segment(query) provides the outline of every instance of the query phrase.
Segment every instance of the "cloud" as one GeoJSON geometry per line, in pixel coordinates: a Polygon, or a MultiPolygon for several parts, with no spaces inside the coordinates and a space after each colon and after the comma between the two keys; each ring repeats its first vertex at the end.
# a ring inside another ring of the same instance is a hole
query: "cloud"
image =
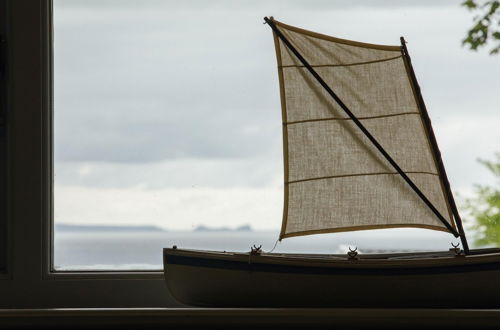
{"type": "Polygon", "coordinates": [[[267,32],[265,38],[248,38],[248,31],[242,31],[240,38],[236,38],[236,31],[203,19],[185,29],[179,17],[187,14],[166,12],[161,15],[152,10],[139,14],[132,10],[126,10],[121,14],[108,13],[110,20],[84,12],[60,10],[59,17],[67,17],[56,24],[55,43],[55,155],[57,160],[72,161],[148,162],[176,158],[205,157],[247,157],[266,152],[267,148],[281,142],[281,119],[278,88],[272,39],[267,32]],[[67,18],[80,16],[80,25],[67,18]],[[84,18],[93,24],[83,24],[84,18]]]}
{"type": "Polygon", "coordinates": [[[124,189],[114,188],[103,188],[55,185],[55,221],[61,223],[72,223],[92,225],[101,224],[116,224],[125,225],[129,224],[154,225],[172,230],[190,230],[202,224],[216,227],[227,226],[235,228],[241,225],[250,224],[254,229],[265,230],[275,230],[281,226],[281,214],[283,206],[283,192],[281,187],[250,188],[246,187],[216,188],[200,188],[196,187],[182,188],[146,189],[138,187],[124,189]]]}
{"type": "Polygon", "coordinates": [[[484,52],[474,53],[461,47],[461,41],[471,22],[471,15],[456,1],[246,1],[241,2],[171,1],[63,1],[55,1],[55,115],[56,211],[61,221],[107,221],[135,223],[178,217],[187,223],[206,211],[214,221],[240,221],[241,213],[247,211],[245,220],[268,221],[270,216],[252,210],[259,202],[267,206],[262,208],[274,214],[282,207],[278,197],[268,197],[282,177],[282,149],[280,104],[274,47],[269,27],[261,24],[263,16],[273,14],[278,19],[294,25],[343,38],[383,44],[399,44],[400,34],[406,37],[415,68],[453,187],[464,191],[475,182],[487,182],[486,172],[474,161],[478,157],[486,158],[498,149],[498,57],[489,57],[484,52]],[[177,201],[181,196],[194,198],[192,206],[177,201]],[[236,208],[226,212],[222,207],[229,199],[236,208]],[[242,203],[245,198],[256,203],[250,206],[242,203]],[[156,209],[162,216],[153,216],[156,209]]]}
{"type": "Polygon", "coordinates": [[[498,116],[494,114],[485,115],[479,114],[473,117],[462,114],[458,114],[436,122],[434,126],[438,144],[442,152],[443,161],[447,171],[450,182],[454,191],[461,191],[469,196],[472,184],[492,185],[493,176],[485,167],[477,162],[477,158],[486,159],[493,159],[493,151],[500,149],[498,142],[500,139],[500,130],[498,130],[498,116]]]}
{"type": "Polygon", "coordinates": [[[244,1],[237,6],[226,2],[218,2],[212,7],[199,2],[141,2],[139,7],[135,2],[120,2],[119,10],[114,2],[94,2],[95,10],[86,2],[56,2],[55,45],[55,156],[58,161],[150,162],[182,158],[242,158],[275,153],[275,147],[281,144],[281,120],[274,48],[269,27],[260,24],[261,12],[273,9],[290,23],[337,36],[377,43],[397,44],[399,35],[404,34],[407,38],[418,76],[433,118],[459,112],[487,112],[494,101],[497,75],[488,74],[495,65],[494,58],[472,53],[460,47],[460,41],[470,20],[469,14],[457,4],[439,2],[439,6],[431,6],[427,3],[416,6],[398,5],[392,1],[360,2],[353,7],[346,2],[260,2],[252,7],[244,1]],[[369,13],[357,6],[373,6],[369,13]],[[419,24],[425,15],[430,24],[419,24]]]}
{"type": "MultiPolygon", "coordinates": [[[[183,9],[196,10],[222,10],[226,9],[237,10],[249,10],[265,6],[273,8],[285,7],[291,9],[304,11],[305,10],[344,9],[354,9],[362,7],[377,8],[390,8],[421,7],[447,7],[459,5],[462,1],[458,0],[453,1],[445,0],[421,0],[417,2],[413,1],[387,0],[360,0],[356,1],[346,0],[339,0],[335,1],[327,0],[240,0],[236,2],[228,0],[213,0],[208,2],[204,0],[174,1],[176,0],[150,0],[146,1],[141,1],[141,8],[150,8],[157,10],[162,7],[172,10],[179,10],[183,9]]],[[[84,10],[90,7],[98,7],[103,10],[115,11],[118,9],[131,9],[138,10],[138,0],[74,0],[70,1],[66,0],[56,0],[56,5],[60,8],[67,8],[84,10]]]]}
{"type": "Polygon", "coordinates": [[[55,168],[55,175],[56,181],[59,185],[88,187],[126,189],[139,187],[143,189],[178,188],[216,188],[247,187],[251,188],[274,187],[281,184],[283,180],[283,169],[282,160],[277,158],[251,158],[239,159],[189,158],[147,163],[126,163],[104,162],[57,162],[55,168]]]}

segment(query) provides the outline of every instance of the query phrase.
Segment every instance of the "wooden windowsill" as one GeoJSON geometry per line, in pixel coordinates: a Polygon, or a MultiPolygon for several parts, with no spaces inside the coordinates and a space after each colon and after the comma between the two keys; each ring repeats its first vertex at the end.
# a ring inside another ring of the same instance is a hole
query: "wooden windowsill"
{"type": "Polygon", "coordinates": [[[467,328],[471,329],[500,327],[500,309],[479,310],[457,309],[367,309],[345,308],[311,308],[307,309],[297,308],[270,309],[248,308],[153,308],[73,309],[61,308],[59,309],[0,309],[0,328],[7,326],[31,327],[78,326],[82,327],[101,326],[139,327],[148,326],[157,327],[174,326],[178,327],[205,326],[230,327],[245,325],[257,327],[262,326],[309,326],[352,328],[360,328],[388,327],[401,328],[431,326],[439,326],[439,328],[467,328]]]}

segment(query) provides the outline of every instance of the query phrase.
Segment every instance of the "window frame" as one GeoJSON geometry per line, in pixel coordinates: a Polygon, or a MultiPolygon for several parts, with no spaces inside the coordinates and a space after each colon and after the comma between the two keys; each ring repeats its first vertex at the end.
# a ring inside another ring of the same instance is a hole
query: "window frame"
{"type": "Polygon", "coordinates": [[[138,307],[184,307],[176,302],[169,293],[165,284],[162,271],[56,271],[52,268],[53,248],[53,174],[52,125],[53,115],[52,0],[0,0],[0,37],[5,40],[7,63],[7,81],[1,94],[6,96],[8,113],[7,132],[7,185],[6,189],[7,209],[7,243],[0,242],[0,254],[6,244],[7,264],[6,272],[0,269],[0,308],[115,308],[138,307]]]}
{"type": "Polygon", "coordinates": [[[8,229],[7,248],[7,271],[0,274],[0,308],[43,308],[66,307],[94,308],[115,307],[179,307],[168,291],[161,271],[54,271],[53,266],[53,107],[53,37],[52,0],[0,0],[0,9],[5,9],[5,20],[0,17],[1,31],[7,45],[8,76],[6,89],[9,117],[7,130],[7,200],[7,225],[8,229]]]}
{"type": "MultiPolygon", "coordinates": [[[[7,143],[6,124],[7,114],[6,99],[7,95],[6,76],[6,46],[5,39],[6,31],[5,26],[0,24],[0,279],[8,277],[6,276],[8,256],[7,253],[8,249],[7,216],[7,170],[7,143]]],[[[3,4],[0,3],[0,22],[5,21],[6,17],[6,13],[3,4]]]]}

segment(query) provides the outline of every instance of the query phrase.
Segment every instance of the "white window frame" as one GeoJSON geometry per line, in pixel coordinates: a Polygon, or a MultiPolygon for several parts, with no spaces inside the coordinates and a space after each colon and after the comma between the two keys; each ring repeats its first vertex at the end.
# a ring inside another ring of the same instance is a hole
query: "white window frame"
{"type": "Polygon", "coordinates": [[[175,307],[179,306],[169,294],[161,271],[135,271],[57,272],[52,268],[53,248],[52,215],[53,197],[53,149],[52,123],[53,117],[52,0],[0,0],[0,9],[6,9],[6,22],[0,22],[7,47],[8,75],[7,79],[8,121],[7,139],[8,143],[7,170],[8,176],[7,199],[8,250],[7,271],[0,274],[0,308],[30,308],[85,307],[89,308],[120,307],[175,307]]]}

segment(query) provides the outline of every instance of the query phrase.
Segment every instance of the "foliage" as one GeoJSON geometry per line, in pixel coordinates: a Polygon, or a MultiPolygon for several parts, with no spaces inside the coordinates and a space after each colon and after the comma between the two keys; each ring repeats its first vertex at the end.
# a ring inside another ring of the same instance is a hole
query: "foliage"
{"type": "Polygon", "coordinates": [[[462,41],[464,45],[468,45],[470,49],[475,51],[479,48],[486,45],[489,40],[493,42],[493,47],[490,51],[490,54],[498,54],[500,51],[500,0],[487,0],[480,4],[478,0],[466,0],[461,4],[466,7],[471,11],[478,13],[473,20],[474,25],[472,27],[468,32],[466,38],[462,41]]]}
{"type": "Polygon", "coordinates": [[[496,161],[479,160],[480,163],[487,167],[498,180],[497,187],[475,185],[476,197],[466,200],[466,208],[475,220],[472,229],[475,229],[478,235],[475,242],[478,245],[500,245],[500,153],[496,153],[496,161]]]}

